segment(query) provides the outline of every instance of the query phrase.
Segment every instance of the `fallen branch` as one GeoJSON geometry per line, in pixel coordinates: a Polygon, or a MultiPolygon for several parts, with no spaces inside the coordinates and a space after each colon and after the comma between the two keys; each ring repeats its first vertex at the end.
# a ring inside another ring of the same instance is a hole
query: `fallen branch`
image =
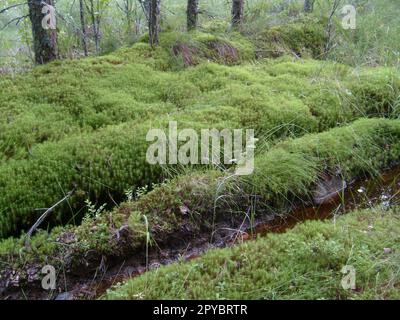
{"type": "Polygon", "coordinates": [[[25,246],[28,247],[29,245],[30,240],[31,236],[33,233],[47,217],[54,209],[65,201],[72,196],[75,191],[75,187],[74,189],[67,193],[66,196],[51,207],[46,210],[39,218],[36,222],[30,229],[27,233],[26,236],[25,242],[25,246]]]}

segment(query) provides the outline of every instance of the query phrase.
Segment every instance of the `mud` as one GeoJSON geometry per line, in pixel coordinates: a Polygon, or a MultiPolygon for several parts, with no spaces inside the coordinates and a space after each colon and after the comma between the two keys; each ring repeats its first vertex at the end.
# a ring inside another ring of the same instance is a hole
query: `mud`
{"type": "Polygon", "coordinates": [[[37,285],[25,290],[17,288],[0,293],[3,299],[56,299],[60,300],[83,299],[95,299],[101,297],[109,288],[130,278],[171,263],[181,260],[185,261],[195,259],[210,249],[231,246],[253,238],[271,233],[282,233],[302,222],[309,220],[315,220],[334,219],[338,216],[359,208],[365,208],[379,206],[386,208],[400,204],[400,165],[385,172],[377,178],[364,178],[349,182],[340,181],[337,177],[324,177],[323,185],[317,185],[315,193],[318,197],[318,201],[314,200],[315,205],[299,204],[293,207],[290,212],[273,218],[266,216],[258,218],[250,225],[248,219],[218,222],[212,232],[208,231],[194,238],[189,234],[179,234],[165,242],[165,246],[161,244],[149,248],[138,253],[132,253],[131,257],[124,260],[102,261],[98,264],[97,270],[90,276],[82,274],[73,275],[60,272],[57,277],[59,285],[57,290],[46,292],[37,285]],[[332,188],[336,189],[333,193],[332,188]]]}

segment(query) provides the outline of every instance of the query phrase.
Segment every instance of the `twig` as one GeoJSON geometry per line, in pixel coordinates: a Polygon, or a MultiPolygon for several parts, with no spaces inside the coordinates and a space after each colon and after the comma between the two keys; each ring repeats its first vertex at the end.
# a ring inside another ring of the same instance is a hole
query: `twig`
{"type": "Polygon", "coordinates": [[[0,10],[0,14],[1,14],[13,8],[17,7],[28,4],[25,2],[23,3],[15,4],[7,7],[0,10]]]}
{"type": "Polygon", "coordinates": [[[46,218],[54,209],[65,201],[72,196],[75,191],[75,187],[74,189],[69,192],[68,192],[66,196],[51,207],[46,210],[39,218],[36,222],[30,229],[27,233],[26,236],[25,242],[25,246],[28,247],[31,236],[33,233],[40,225],[46,218]]]}
{"type": "Polygon", "coordinates": [[[334,15],[335,15],[338,8],[341,3],[341,0],[334,0],[333,6],[328,19],[328,23],[325,31],[327,36],[327,40],[325,45],[324,54],[325,58],[329,52],[331,48],[332,36],[332,30],[333,20],[332,22],[334,15]]]}
{"type": "Polygon", "coordinates": [[[14,22],[16,21],[16,25],[20,25],[18,24],[24,19],[30,16],[28,15],[30,14],[28,14],[23,16],[17,17],[7,22],[0,30],[1,31],[5,29],[14,22]]]}

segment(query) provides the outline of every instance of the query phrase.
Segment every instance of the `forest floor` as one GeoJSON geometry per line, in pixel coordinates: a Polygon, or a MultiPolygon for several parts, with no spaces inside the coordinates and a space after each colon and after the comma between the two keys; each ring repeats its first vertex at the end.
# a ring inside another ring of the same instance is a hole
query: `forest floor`
{"type": "Polygon", "coordinates": [[[228,37],[198,32],[189,34],[163,33],[160,47],[152,49],[144,41],[109,55],[75,61],[58,61],[20,75],[0,77],[0,127],[0,264],[0,295],[4,298],[92,299],[101,297],[130,299],[203,298],[398,298],[399,274],[398,270],[400,175],[398,164],[400,157],[400,74],[391,67],[355,68],[320,59],[325,41],[323,27],[303,20],[288,27],[277,27],[266,31],[263,38],[253,42],[234,32],[228,37]],[[255,129],[257,139],[254,174],[237,177],[232,166],[183,167],[150,165],[146,160],[146,133],[152,128],[166,129],[170,121],[178,121],[180,128],[255,129]],[[64,197],[71,189],[75,192],[59,206],[31,238],[27,239],[26,232],[44,210],[64,197]],[[357,273],[357,289],[348,291],[341,287],[342,267],[354,266],[357,273]],[[56,290],[43,290],[41,268],[51,264],[57,271],[56,290]]]}

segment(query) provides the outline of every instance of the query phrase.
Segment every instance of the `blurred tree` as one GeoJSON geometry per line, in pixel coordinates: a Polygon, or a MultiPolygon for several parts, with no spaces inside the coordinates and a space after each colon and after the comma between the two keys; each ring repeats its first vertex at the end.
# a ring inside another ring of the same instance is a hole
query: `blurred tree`
{"type": "Polygon", "coordinates": [[[234,27],[238,27],[243,23],[244,9],[244,0],[232,0],[232,26],[234,27]]]}
{"type": "Polygon", "coordinates": [[[57,31],[55,27],[55,12],[51,12],[54,8],[54,0],[28,0],[29,12],[29,16],[32,27],[33,43],[35,58],[35,62],[38,64],[45,64],[58,58],[57,37],[57,31]],[[48,7],[49,11],[46,10],[48,7]]]}
{"type": "Polygon", "coordinates": [[[149,20],[150,10],[150,8],[151,0],[138,0],[141,5],[145,15],[147,19],[148,20],[149,20]]]}
{"type": "Polygon", "coordinates": [[[151,46],[157,45],[159,42],[160,20],[160,0],[152,0],[150,1],[149,22],[149,41],[151,46]]]}
{"type": "Polygon", "coordinates": [[[313,12],[314,6],[314,4],[315,0],[305,0],[304,5],[304,12],[309,13],[313,12]]]}
{"type": "Polygon", "coordinates": [[[85,6],[91,18],[92,30],[93,38],[95,43],[96,53],[100,53],[100,44],[101,36],[100,27],[105,10],[107,9],[109,5],[111,0],[84,0],[85,6]]]}
{"type": "Polygon", "coordinates": [[[199,0],[188,0],[187,9],[187,28],[188,30],[192,30],[196,28],[197,27],[198,17],[198,8],[199,0]]]}
{"type": "Polygon", "coordinates": [[[125,15],[127,26],[127,33],[129,37],[132,33],[132,29],[133,30],[132,26],[134,19],[134,15],[136,12],[136,5],[135,7],[136,1],[134,0],[123,0],[121,5],[118,1],[116,2],[118,7],[123,13],[125,15]]]}
{"type": "Polygon", "coordinates": [[[80,8],[80,18],[81,24],[82,40],[82,44],[85,56],[88,56],[87,40],[86,35],[86,29],[85,16],[84,5],[83,0],[79,0],[80,8]]]}

